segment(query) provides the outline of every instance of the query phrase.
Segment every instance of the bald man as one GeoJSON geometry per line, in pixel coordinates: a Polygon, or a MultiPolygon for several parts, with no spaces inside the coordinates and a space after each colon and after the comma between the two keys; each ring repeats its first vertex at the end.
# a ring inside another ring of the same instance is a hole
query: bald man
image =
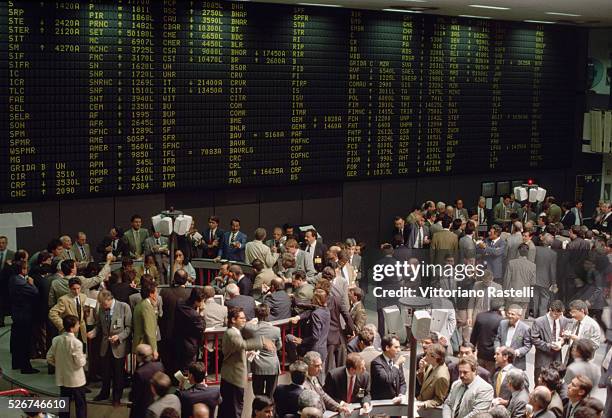
{"type": "Polygon", "coordinates": [[[193,413],[192,417],[195,418],[210,418],[210,415],[208,406],[202,403],[195,403],[193,407],[193,413]]]}

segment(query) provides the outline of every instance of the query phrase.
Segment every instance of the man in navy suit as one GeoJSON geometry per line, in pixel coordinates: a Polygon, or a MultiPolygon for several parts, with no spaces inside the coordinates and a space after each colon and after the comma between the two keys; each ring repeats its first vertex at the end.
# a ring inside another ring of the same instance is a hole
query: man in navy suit
{"type": "Polygon", "coordinates": [[[236,264],[230,265],[229,271],[233,274],[236,284],[240,290],[240,294],[245,295],[252,296],[253,287],[253,283],[250,277],[244,274],[241,267],[236,264]]]}
{"type": "Polygon", "coordinates": [[[365,367],[365,362],[359,353],[352,353],[348,355],[345,366],[335,368],[329,371],[325,381],[324,389],[336,402],[359,403],[363,405],[369,404],[370,398],[369,390],[370,384],[370,377],[365,367]]]}
{"type": "Polygon", "coordinates": [[[503,262],[507,246],[506,241],[500,238],[502,228],[497,225],[492,225],[489,230],[489,237],[477,246],[477,253],[482,256],[483,262],[487,265],[487,269],[492,271],[495,282],[500,283],[504,276],[503,266],[503,262]]]}
{"type": "Polygon", "coordinates": [[[240,231],[240,220],[236,218],[231,220],[231,227],[230,231],[225,232],[221,241],[217,257],[222,259],[226,259],[232,261],[236,261],[245,262],[245,246],[247,241],[247,237],[244,233],[240,231]]]}
{"type": "Polygon", "coordinates": [[[299,360],[290,365],[289,369],[291,376],[291,383],[286,385],[279,385],[276,389],[273,396],[275,401],[277,414],[279,418],[283,418],[286,414],[298,414],[298,398],[304,389],[303,384],[306,378],[308,370],[307,364],[299,360]]]}
{"type": "Polygon", "coordinates": [[[255,301],[253,297],[246,295],[241,295],[238,287],[235,283],[231,283],[226,286],[226,297],[225,304],[228,308],[234,307],[238,307],[242,308],[245,314],[247,321],[249,321],[255,317],[255,301]]]}
{"type": "Polygon", "coordinates": [[[202,240],[203,240],[204,257],[213,259],[217,257],[219,251],[220,245],[223,239],[224,233],[219,227],[220,221],[219,217],[213,215],[208,218],[208,228],[204,231],[202,240]]]}
{"type": "Polygon", "coordinates": [[[391,240],[395,240],[395,236],[402,236],[402,242],[398,245],[406,245],[410,239],[411,231],[411,226],[406,224],[404,219],[398,215],[394,219],[394,225],[393,232],[391,236],[391,240]]]}
{"type": "Polygon", "coordinates": [[[202,362],[194,362],[189,365],[188,373],[188,377],[191,388],[184,390],[177,390],[176,394],[181,402],[181,408],[182,418],[187,418],[192,417],[193,405],[197,403],[203,403],[208,406],[211,416],[214,416],[216,407],[218,406],[221,400],[219,387],[208,387],[205,382],[206,372],[206,368],[202,362]]]}
{"type": "Polygon", "coordinates": [[[406,392],[406,384],[403,371],[403,356],[397,364],[394,360],[400,351],[400,344],[398,338],[394,335],[388,334],[383,337],[381,342],[383,353],[371,361],[371,396],[373,400],[391,399],[398,404],[401,400],[400,396],[406,392]]]}
{"type": "Polygon", "coordinates": [[[139,418],[144,417],[148,407],[154,402],[154,396],[151,390],[151,385],[150,380],[156,372],[164,370],[162,363],[153,361],[153,352],[150,346],[145,344],[141,344],[136,347],[136,355],[137,367],[133,374],[131,390],[129,395],[129,399],[132,403],[132,407],[130,410],[130,418],[139,418]]]}

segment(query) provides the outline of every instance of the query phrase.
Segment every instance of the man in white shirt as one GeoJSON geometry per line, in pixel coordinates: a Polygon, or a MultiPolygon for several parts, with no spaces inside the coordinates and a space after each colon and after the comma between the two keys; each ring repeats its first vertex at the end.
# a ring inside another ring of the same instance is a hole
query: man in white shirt
{"type": "Polygon", "coordinates": [[[567,353],[565,361],[567,366],[571,361],[571,350],[576,340],[581,339],[586,339],[592,342],[595,351],[598,349],[602,341],[602,336],[599,324],[592,318],[588,314],[588,305],[582,300],[576,299],[570,303],[569,308],[573,321],[569,323],[563,332],[563,337],[570,343],[570,347],[567,353]]]}
{"type": "MultiPolygon", "coordinates": [[[[60,397],[66,397],[75,401],[76,415],[77,418],[86,418],[87,414],[87,407],[84,388],[86,383],[84,368],[86,361],[86,357],[83,351],[83,343],[76,338],[75,334],[79,329],[80,325],[79,320],[76,316],[71,315],[67,315],[63,320],[64,333],[58,336],[53,339],[52,345],[47,354],[47,362],[56,367],[55,378],[56,383],[60,388],[60,397]]],[[[68,418],[70,413],[59,413],[60,418],[68,418]]]]}

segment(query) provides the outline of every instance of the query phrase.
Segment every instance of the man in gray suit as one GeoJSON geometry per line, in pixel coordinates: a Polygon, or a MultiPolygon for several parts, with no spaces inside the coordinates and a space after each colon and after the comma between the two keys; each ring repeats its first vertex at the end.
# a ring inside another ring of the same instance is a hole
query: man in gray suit
{"type": "MultiPolygon", "coordinates": [[[[600,366],[595,364],[591,361],[595,350],[591,342],[587,339],[579,339],[574,342],[571,348],[572,363],[567,367],[564,379],[565,383],[569,385],[575,376],[586,376],[595,384],[596,384],[600,381],[601,375],[600,366]]],[[[596,386],[594,385],[591,394],[592,396],[595,389],[596,391],[596,386]]]]}
{"type": "Polygon", "coordinates": [[[161,273],[168,267],[168,257],[169,253],[168,244],[168,238],[163,236],[158,232],[153,230],[153,235],[146,238],[143,247],[145,256],[150,254],[154,256],[157,267],[161,273]]]}
{"type": "Polygon", "coordinates": [[[111,376],[113,385],[112,397],[113,405],[118,406],[123,395],[125,359],[128,353],[128,340],[131,333],[132,313],[128,304],[115,300],[111,292],[107,290],[101,290],[98,298],[100,304],[95,328],[86,335],[91,339],[101,334],[100,349],[100,369],[102,373],[102,388],[94,400],[99,401],[108,399],[110,394],[111,376]]]}
{"type": "Polygon", "coordinates": [[[540,241],[541,245],[536,247],[536,256],[535,260],[536,268],[536,282],[534,288],[533,313],[537,317],[545,315],[547,309],[552,297],[552,291],[557,285],[556,281],[557,265],[557,253],[550,248],[555,238],[550,234],[546,233],[540,241]]]}
{"type": "Polygon", "coordinates": [[[489,234],[488,238],[477,246],[477,254],[481,255],[483,263],[486,263],[488,269],[492,271],[494,279],[497,283],[501,283],[501,279],[503,278],[503,263],[506,252],[506,242],[500,238],[501,228],[497,225],[492,225],[489,230],[489,234]]]}
{"type": "Polygon", "coordinates": [[[306,252],[300,249],[298,243],[295,239],[291,238],[286,241],[285,246],[285,250],[291,254],[293,254],[295,258],[295,271],[301,270],[306,273],[309,283],[314,284],[316,280],[315,276],[317,272],[315,269],[312,258],[307,256],[306,252]]]}
{"type": "Polygon", "coordinates": [[[495,348],[504,346],[514,350],[514,359],[513,364],[522,370],[526,370],[526,356],[532,347],[530,326],[521,321],[524,312],[519,305],[510,305],[507,309],[506,313],[507,319],[502,320],[499,325],[496,337],[494,343],[495,348]]]}
{"type": "MultiPolygon", "coordinates": [[[[525,244],[520,244],[518,248],[518,257],[509,261],[507,267],[503,285],[504,290],[526,290],[534,285],[536,281],[536,264],[526,258],[530,248],[525,244]]],[[[524,296],[517,296],[506,298],[506,306],[513,304],[517,304],[526,312],[530,299],[529,295],[526,291],[524,296]]]]}
{"type": "Polygon", "coordinates": [[[572,362],[569,358],[573,344],[580,339],[585,339],[589,341],[593,344],[594,352],[598,349],[602,341],[602,335],[600,326],[595,320],[588,315],[588,305],[582,300],[576,299],[571,302],[569,306],[570,315],[571,315],[574,321],[569,322],[564,330],[563,335],[566,340],[570,345],[565,361],[566,365],[572,362]]]}
{"type": "Polygon", "coordinates": [[[149,406],[146,412],[145,418],[160,418],[164,410],[168,408],[175,410],[180,417],[181,413],[181,404],[179,398],[174,394],[169,392],[172,386],[170,378],[165,373],[158,371],[153,376],[151,380],[151,385],[152,391],[158,399],[149,406]]]}
{"type": "Polygon", "coordinates": [[[254,240],[246,244],[245,249],[245,260],[247,264],[251,264],[256,259],[261,260],[268,268],[272,268],[276,263],[280,253],[272,253],[271,249],[263,242],[266,237],[266,230],[263,228],[257,228],[254,233],[254,240]]]}
{"type": "Polygon", "coordinates": [[[493,375],[494,397],[495,395],[494,403],[503,406],[508,406],[512,396],[513,390],[508,384],[509,382],[508,376],[511,371],[519,371],[523,377],[524,387],[528,387],[529,381],[527,374],[523,371],[513,365],[514,357],[514,351],[510,348],[502,346],[495,349],[495,366],[497,370],[493,375]]]}
{"type": "Polygon", "coordinates": [[[255,307],[255,315],[258,320],[258,324],[248,324],[244,327],[243,334],[246,339],[263,337],[273,342],[276,347],[276,351],[271,351],[261,350],[256,353],[251,363],[253,393],[257,396],[262,394],[271,398],[278,383],[278,376],[280,372],[280,365],[277,353],[282,347],[280,328],[273,326],[268,320],[270,309],[267,304],[263,303],[255,307]]]}
{"type": "Polygon", "coordinates": [[[525,386],[525,382],[523,372],[516,370],[511,370],[507,376],[507,384],[512,393],[507,408],[511,418],[521,418],[525,417],[526,407],[529,401],[529,394],[525,386]]]}
{"type": "Polygon", "coordinates": [[[459,379],[452,384],[449,394],[443,406],[443,418],[470,418],[482,412],[487,412],[490,408],[493,397],[493,387],[476,374],[477,365],[475,359],[468,357],[460,358],[458,365],[459,379]]]}
{"type": "Polygon", "coordinates": [[[507,239],[506,260],[509,261],[519,257],[518,251],[518,247],[523,243],[523,236],[522,238],[523,227],[520,221],[515,221],[512,225],[512,233],[507,239]]]}
{"type": "Polygon", "coordinates": [[[567,327],[569,320],[563,316],[564,306],[560,300],[556,300],[551,303],[547,314],[536,319],[532,325],[531,332],[532,343],[536,348],[534,367],[534,381],[537,382],[538,377],[542,369],[548,367],[555,361],[561,361],[561,349],[563,344],[562,331],[567,327]]]}
{"type": "Polygon", "coordinates": [[[474,239],[474,235],[476,232],[476,228],[473,222],[469,221],[465,227],[465,234],[459,241],[459,262],[462,263],[467,258],[476,258],[476,247],[474,239]]]}

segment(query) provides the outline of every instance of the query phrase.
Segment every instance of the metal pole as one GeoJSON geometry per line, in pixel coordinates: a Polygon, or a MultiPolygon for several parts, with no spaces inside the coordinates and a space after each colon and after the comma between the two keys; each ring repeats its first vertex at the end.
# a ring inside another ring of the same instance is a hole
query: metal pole
{"type": "Polygon", "coordinates": [[[417,340],[413,337],[411,327],[407,327],[410,350],[409,376],[408,399],[408,409],[407,418],[414,418],[415,397],[416,387],[416,364],[417,340]]]}

